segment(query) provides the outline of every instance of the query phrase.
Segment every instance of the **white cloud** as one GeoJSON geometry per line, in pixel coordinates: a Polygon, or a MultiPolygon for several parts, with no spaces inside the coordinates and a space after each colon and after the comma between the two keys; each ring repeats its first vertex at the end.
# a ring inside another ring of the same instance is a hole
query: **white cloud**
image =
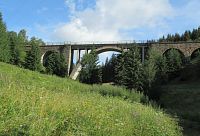
{"type": "Polygon", "coordinates": [[[64,41],[103,41],[118,40],[127,39],[131,37],[124,37],[122,31],[125,32],[128,30],[134,29],[142,27],[156,27],[161,26],[165,23],[165,19],[173,16],[173,9],[170,4],[169,0],[97,0],[94,8],[87,8],[81,11],[76,10],[76,4],[74,0],[66,0],[66,5],[70,8],[71,14],[71,19],[70,21],[56,27],[53,33],[52,37],[57,40],[64,41]]]}
{"type": "Polygon", "coordinates": [[[83,25],[81,20],[79,19],[75,19],[69,23],[65,24],[62,25],[55,29],[54,33],[54,37],[59,38],[61,40],[78,41],[82,41],[99,40],[101,41],[106,40],[116,40],[120,38],[117,32],[114,31],[116,30],[111,30],[95,31],[91,30],[86,26],[83,25]]]}

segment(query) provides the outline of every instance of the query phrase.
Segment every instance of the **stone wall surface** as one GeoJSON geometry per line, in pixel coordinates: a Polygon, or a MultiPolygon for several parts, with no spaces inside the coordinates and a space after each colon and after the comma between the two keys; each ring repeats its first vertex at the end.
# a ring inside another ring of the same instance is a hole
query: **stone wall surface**
{"type": "MultiPolygon", "coordinates": [[[[47,54],[49,52],[59,52],[63,54],[65,56],[66,62],[68,66],[68,75],[70,75],[71,66],[73,59],[75,49],[79,54],[78,53],[79,58],[78,62],[80,62],[80,54],[81,50],[85,50],[87,54],[90,49],[96,49],[96,52],[99,54],[108,51],[115,51],[119,52],[126,51],[132,47],[133,46],[137,46],[141,49],[142,61],[144,61],[146,55],[149,49],[152,48],[158,51],[163,54],[168,50],[171,49],[176,49],[180,51],[186,58],[188,58],[198,49],[200,49],[200,42],[180,42],[176,43],[141,43],[137,44],[133,43],[124,43],[100,44],[82,44],[84,45],[78,44],[72,45],[68,44],[62,45],[52,45],[40,46],[42,56],[41,58],[41,62],[43,62],[46,53],[47,54]]],[[[26,51],[30,50],[30,46],[26,46],[26,51]]],[[[73,72],[71,73],[75,73],[77,72],[73,72]]]]}

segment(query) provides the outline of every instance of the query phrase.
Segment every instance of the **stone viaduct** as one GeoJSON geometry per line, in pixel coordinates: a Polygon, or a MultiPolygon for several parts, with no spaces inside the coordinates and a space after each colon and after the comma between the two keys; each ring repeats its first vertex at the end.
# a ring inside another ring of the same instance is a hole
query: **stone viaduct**
{"type": "MultiPolygon", "coordinates": [[[[75,43],[51,44],[47,44],[44,46],[40,46],[41,52],[42,54],[41,58],[41,62],[43,63],[47,57],[47,56],[53,52],[57,52],[62,53],[65,57],[68,67],[68,74],[72,79],[76,79],[81,69],[82,68],[80,63],[81,57],[81,55],[89,53],[91,49],[95,49],[97,54],[99,54],[108,51],[114,51],[119,52],[126,51],[132,47],[132,46],[136,46],[140,48],[142,62],[144,62],[145,58],[145,57],[149,49],[152,48],[163,54],[167,51],[171,49],[175,49],[179,51],[185,58],[189,58],[190,59],[196,51],[200,50],[200,42],[189,42],[165,43],[153,42],[155,43],[146,42],[142,43],[128,42],[113,42],[111,43],[75,43]],[[72,68],[72,65],[75,60],[76,67],[72,68]]],[[[30,46],[27,46],[26,49],[30,51],[30,46]]]]}

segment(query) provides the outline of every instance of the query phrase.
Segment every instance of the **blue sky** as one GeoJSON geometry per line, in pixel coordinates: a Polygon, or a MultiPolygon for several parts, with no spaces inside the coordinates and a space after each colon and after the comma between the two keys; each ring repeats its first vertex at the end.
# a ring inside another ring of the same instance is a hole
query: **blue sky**
{"type": "MultiPolygon", "coordinates": [[[[199,26],[200,26],[200,0],[33,0],[35,1],[27,0],[0,0],[0,10],[6,23],[8,30],[18,31],[21,29],[26,29],[29,37],[34,36],[41,38],[47,42],[79,41],[109,41],[132,40],[140,40],[155,39],[160,37],[169,33],[182,33],[186,30],[190,30],[199,26]]],[[[104,54],[106,57],[108,54],[104,54]]]]}

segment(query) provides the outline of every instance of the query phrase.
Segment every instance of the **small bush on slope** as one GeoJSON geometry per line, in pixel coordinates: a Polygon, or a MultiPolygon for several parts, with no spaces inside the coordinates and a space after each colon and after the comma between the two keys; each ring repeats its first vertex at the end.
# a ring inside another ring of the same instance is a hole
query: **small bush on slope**
{"type": "Polygon", "coordinates": [[[6,64],[0,63],[0,135],[79,135],[97,135],[129,136],[133,135],[138,136],[146,136],[150,135],[159,136],[177,136],[181,135],[180,130],[176,122],[167,115],[164,114],[160,111],[154,109],[150,106],[145,106],[136,102],[130,103],[118,98],[104,97],[99,94],[94,92],[90,92],[91,86],[81,84],[77,82],[66,79],[56,78],[58,77],[47,76],[10,66],[6,64]]]}

